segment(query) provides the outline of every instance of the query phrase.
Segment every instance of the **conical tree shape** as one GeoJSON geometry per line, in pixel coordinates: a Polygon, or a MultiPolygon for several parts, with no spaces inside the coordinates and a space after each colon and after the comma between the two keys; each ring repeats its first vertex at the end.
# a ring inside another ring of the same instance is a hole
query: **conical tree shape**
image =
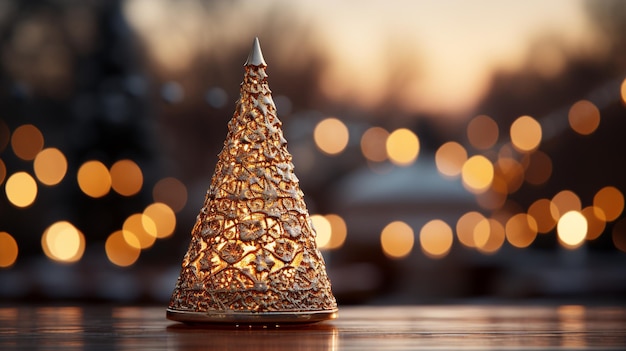
{"type": "Polygon", "coordinates": [[[181,272],[166,313],[169,319],[186,322],[232,322],[236,323],[257,322],[313,322],[336,317],[337,307],[326,272],[324,261],[315,243],[315,234],[292,163],[292,157],[288,151],[267,81],[266,65],[256,38],[245,66],[245,73],[234,115],[228,125],[229,131],[218,160],[211,184],[193,230],[190,246],[183,260],[181,272]]]}

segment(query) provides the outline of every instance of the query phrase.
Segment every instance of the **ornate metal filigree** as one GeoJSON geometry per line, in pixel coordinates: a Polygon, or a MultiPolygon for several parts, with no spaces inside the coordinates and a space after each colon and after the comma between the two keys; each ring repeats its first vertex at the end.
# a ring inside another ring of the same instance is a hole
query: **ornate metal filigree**
{"type": "Polygon", "coordinates": [[[245,316],[267,316],[273,321],[307,321],[308,314],[319,316],[310,321],[332,318],[337,309],[323,259],[315,244],[315,233],[298,182],[276,110],[267,81],[266,66],[256,39],[253,50],[245,66],[245,74],[235,112],[228,125],[228,134],[217,163],[205,201],[192,232],[191,242],[182,264],[182,269],[168,308],[168,318],[185,321],[246,321],[245,316]],[[184,313],[192,313],[195,317],[187,318],[184,313]]]}

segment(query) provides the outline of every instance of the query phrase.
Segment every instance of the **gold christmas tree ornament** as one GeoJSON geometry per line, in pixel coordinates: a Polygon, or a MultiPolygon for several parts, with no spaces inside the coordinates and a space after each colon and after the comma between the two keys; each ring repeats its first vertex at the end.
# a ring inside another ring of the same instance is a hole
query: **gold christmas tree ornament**
{"type": "Polygon", "coordinates": [[[192,230],[191,242],[182,263],[182,268],[167,310],[167,317],[172,320],[186,322],[235,323],[309,323],[336,318],[337,304],[332,293],[323,258],[316,246],[314,229],[299,186],[292,161],[267,81],[266,66],[257,37],[252,48],[244,67],[245,72],[234,114],[228,125],[228,133],[202,207],[192,230]]]}

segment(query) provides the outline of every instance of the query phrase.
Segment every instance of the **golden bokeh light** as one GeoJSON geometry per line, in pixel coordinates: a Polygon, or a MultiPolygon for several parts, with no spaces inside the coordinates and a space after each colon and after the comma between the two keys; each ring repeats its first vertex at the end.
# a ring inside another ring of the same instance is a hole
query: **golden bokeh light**
{"type": "Polygon", "coordinates": [[[332,229],[331,224],[323,215],[315,214],[317,215],[311,215],[310,218],[316,233],[315,239],[317,246],[321,249],[325,249],[329,242],[330,242],[332,229]]]}
{"type": "Polygon", "coordinates": [[[481,150],[485,150],[494,146],[499,137],[499,129],[497,123],[490,117],[486,115],[479,115],[472,119],[467,126],[467,136],[470,144],[475,148],[481,150]]]}
{"type": "Polygon", "coordinates": [[[36,199],[38,191],[37,183],[31,175],[25,172],[17,172],[8,178],[5,185],[5,191],[8,199],[14,206],[22,208],[30,206],[36,199]]]}
{"type": "Polygon", "coordinates": [[[65,221],[59,221],[48,227],[44,232],[41,239],[41,245],[44,252],[47,257],[57,262],[70,263],[76,262],[82,258],[86,245],[84,235],[72,223],[65,221]]]}
{"type": "Polygon", "coordinates": [[[176,217],[174,212],[170,207],[163,203],[153,203],[146,207],[143,212],[142,221],[143,226],[146,231],[157,238],[165,238],[171,236],[174,232],[176,225],[176,217]]]}
{"type": "Polygon", "coordinates": [[[487,219],[485,218],[480,221],[476,226],[473,234],[476,247],[481,253],[490,254],[497,252],[501,248],[505,241],[505,230],[502,224],[498,221],[492,218],[487,219]]]}
{"type": "Polygon", "coordinates": [[[448,254],[452,246],[453,240],[453,233],[451,227],[445,222],[438,219],[434,219],[425,224],[420,231],[420,235],[419,237],[421,248],[424,254],[432,258],[443,258],[448,254]]]}
{"type": "Polygon", "coordinates": [[[365,131],[361,138],[360,144],[362,153],[367,160],[374,162],[384,162],[387,158],[386,143],[389,133],[386,129],[379,127],[371,127],[365,131]]]}
{"type": "Polygon", "coordinates": [[[52,186],[61,182],[65,176],[67,171],[68,165],[65,155],[61,151],[56,148],[46,148],[38,153],[34,160],[33,166],[36,177],[44,185],[52,186]]]}
{"type": "Polygon", "coordinates": [[[584,215],[578,211],[570,211],[563,214],[560,218],[557,224],[557,232],[559,241],[563,247],[570,249],[578,248],[585,240],[587,233],[587,221],[584,215]]]}
{"type": "Polygon", "coordinates": [[[5,232],[0,232],[0,268],[7,268],[11,266],[16,262],[18,255],[18,246],[16,241],[9,233],[5,232]]]}
{"type": "Polygon", "coordinates": [[[510,194],[516,192],[520,188],[524,181],[524,170],[521,164],[516,160],[512,158],[508,157],[499,157],[494,166],[494,171],[496,176],[504,180],[506,184],[506,191],[510,194]]]}
{"type": "Polygon", "coordinates": [[[337,249],[342,247],[347,237],[347,226],[345,222],[342,217],[336,214],[326,214],[325,217],[331,225],[331,236],[329,241],[326,246],[327,249],[337,249]]]}
{"type": "Polygon", "coordinates": [[[3,160],[1,158],[0,160],[0,185],[3,184],[4,181],[6,177],[6,166],[3,160]]]}
{"type": "Polygon", "coordinates": [[[390,223],[382,230],[380,240],[383,252],[388,257],[394,259],[400,259],[409,255],[414,245],[414,233],[412,228],[407,224],[401,221],[395,221],[390,223]]]}
{"type": "Polygon", "coordinates": [[[392,163],[399,166],[407,166],[412,164],[417,159],[420,149],[420,143],[417,135],[410,130],[405,128],[400,128],[392,132],[387,139],[386,146],[387,155],[392,163]]]}
{"type": "Polygon", "coordinates": [[[626,252],[626,218],[623,218],[614,224],[612,231],[612,240],[616,248],[623,252],[626,252]]]}
{"type": "Polygon", "coordinates": [[[600,123],[600,112],[596,105],[587,100],[580,100],[573,104],[568,113],[568,121],[571,128],[576,132],[582,135],[588,135],[594,132],[598,127],[600,123]]]}
{"type": "Polygon", "coordinates": [[[99,198],[108,194],[111,188],[111,176],[106,166],[99,161],[92,160],[84,163],[79,169],[77,174],[77,178],[80,189],[87,195],[94,198],[99,198]]]}
{"type": "Polygon", "coordinates": [[[548,199],[543,198],[535,201],[531,205],[528,209],[528,215],[532,217],[535,221],[537,225],[537,231],[540,233],[547,233],[551,231],[556,226],[557,220],[553,217],[552,212],[558,212],[558,209],[554,203],[548,199]]]}
{"type": "Polygon", "coordinates": [[[464,214],[457,220],[456,227],[457,238],[462,245],[472,248],[475,247],[474,236],[474,231],[476,227],[485,217],[480,213],[475,211],[471,211],[464,214]]]}
{"type": "Polygon", "coordinates": [[[143,174],[139,166],[133,160],[123,159],[125,160],[120,160],[113,164],[110,170],[111,186],[118,194],[125,196],[131,196],[136,194],[141,190],[143,183],[143,174]]]}
{"type": "Polygon", "coordinates": [[[456,142],[451,141],[444,144],[436,151],[435,158],[436,167],[442,175],[450,177],[455,177],[460,175],[463,166],[466,161],[468,156],[467,152],[463,146],[456,142]]]}
{"type": "Polygon", "coordinates": [[[607,186],[598,191],[594,196],[593,201],[593,205],[598,208],[601,209],[607,221],[613,221],[617,219],[623,211],[624,207],[624,196],[620,190],[615,187],[611,186],[607,186]]]}
{"type": "Polygon", "coordinates": [[[123,231],[117,231],[108,236],[105,245],[105,251],[109,261],[118,266],[123,267],[129,266],[135,263],[139,257],[141,250],[139,249],[140,245],[138,239],[131,234],[124,234],[123,231]]]}
{"type": "Polygon", "coordinates": [[[570,211],[581,211],[582,205],[580,198],[573,192],[569,190],[563,190],[556,194],[551,200],[554,205],[550,207],[551,213],[554,220],[558,221],[561,216],[566,213],[570,211]]]}
{"type": "Polygon", "coordinates": [[[34,159],[44,146],[44,138],[40,130],[32,124],[26,124],[15,129],[11,138],[11,144],[14,152],[20,159],[29,161],[34,159]]]}
{"type": "Polygon", "coordinates": [[[534,152],[528,155],[528,164],[526,168],[525,175],[525,180],[530,184],[536,185],[540,185],[546,183],[549,179],[552,174],[552,161],[550,157],[545,153],[539,150],[535,150],[534,152]]]}
{"type": "Polygon", "coordinates": [[[135,248],[144,249],[151,247],[156,240],[156,235],[151,234],[157,232],[157,226],[151,218],[142,214],[137,213],[129,216],[123,223],[122,231],[128,245],[139,245],[135,248]]]}
{"type": "Polygon", "coordinates": [[[521,116],[514,121],[510,128],[510,135],[511,141],[516,150],[523,152],[529,152],[538,148],[542,138],[542,129],[540,123],[530,116],[521,116]]]}
{"type": "Polygon", "coordinates": [[[317,147],[324,153],[328,155],[336,155],[345,150],[349,140],[349,132],[347,127],[343,122],[336,118],[327,118],[319,122],[314,129],[314,140],[317,147]]]}
{"type": "Polygon", "coordinates": [[[603,232],[606,227],[606,218],[602,210],[593,206],[589,206],[582,209],[581,213],[585,218],[587,222],[587,228],[588,226],[586,237],[587,240],[594,240],[598,238],[603,232]]]}
{"type": "Polygon", "coordinates": [[[154,202],[159,202],[167,204],[174,212],[178,213],[185,207],[188,197],[187,188],[181,181],[173,177],[167,177],[160,180],[154,185],[152,193],[154,202]]]}
{"type": "Polygon", "coordinates": [[[513,246],[519,248],[526,248],[535,240],[537,233],[537,225],[534,218],[524,213],[518,213],[510,218],[506,223],[505,228],[505,233],[507,241],[513,246]]]}
{"type": "Polygon", "coordinates": [[[461,174],[464,187],[469,191],[473,193],[481,193],[486,191],[492,183],[494,176],[494,168],[492,164],[485,156],[480,155],[476,155],[469,158],[463,165],[461,174]]]}

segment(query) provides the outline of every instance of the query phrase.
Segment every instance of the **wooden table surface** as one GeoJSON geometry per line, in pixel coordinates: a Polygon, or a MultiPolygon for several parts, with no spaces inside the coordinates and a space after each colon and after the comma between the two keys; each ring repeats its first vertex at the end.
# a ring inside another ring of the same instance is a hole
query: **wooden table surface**
{"type": "Polygon", "coordinates": [[[626,350],[626,308],[572,305],[558,306],[528,306],[450,305],[444,306],[342,307],[336,320],[304,326],[237,326],[225,325],[190,326],[166,320],[164,307],[117,307],[95,306],[67,307],[0,307],[0,350],[232,350],[424,350],[442,349],[457,350],[524,349],[547,350],[575,349],[592,350],[626,350]]]}

